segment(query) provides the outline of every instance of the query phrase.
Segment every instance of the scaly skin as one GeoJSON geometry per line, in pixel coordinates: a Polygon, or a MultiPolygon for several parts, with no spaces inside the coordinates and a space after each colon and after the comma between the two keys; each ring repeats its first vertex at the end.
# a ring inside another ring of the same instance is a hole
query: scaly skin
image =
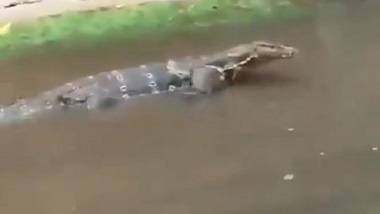
{"type": "Polygon", "coordinates": [[[296,48],[264,42],[256,42],[243,44],[221,52],[197,59],[189,58],[176,61],[170,60],[166,63],[154,63],[133,68],[103,72],[96,75],[82,78],[65,84],[57,88],[50,90],[31,98],[19,100],[9,106],[0,109],[0,123],[5,124],[21,121],[31,118],[35,118],[39,115],[56,111],[63,112],[67,110],[79,109],[90,110],[105,109],[133,97],[145,95],[150,95],[175,92],[179,93],[190,90],[202,93],[208,93],[225,88],[233,83],[242,67],[249,66],[256,66],[276,60],[292,58],[297,52],[296,48]]]}

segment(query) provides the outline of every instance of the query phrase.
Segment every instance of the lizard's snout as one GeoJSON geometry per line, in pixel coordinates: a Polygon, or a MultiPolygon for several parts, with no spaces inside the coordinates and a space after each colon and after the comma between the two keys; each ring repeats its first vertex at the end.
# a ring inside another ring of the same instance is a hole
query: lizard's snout
{"type": "Polygon", "coordinates": [[[286,47],[283,49],[285,49],[284,53],[280,56],[283,58],[291,58],[295,56],[297,53],[298,55],[299,50],[293,47],[286,47]]]}

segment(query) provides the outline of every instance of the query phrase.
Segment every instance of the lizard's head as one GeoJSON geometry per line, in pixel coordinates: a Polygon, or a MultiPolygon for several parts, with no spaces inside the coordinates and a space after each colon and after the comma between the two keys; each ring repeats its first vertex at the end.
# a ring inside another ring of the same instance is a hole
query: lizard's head
{"type": "Polygon", "coordinates": [[[285,59],[292,58],[298,51],[296,48],[284,45],[261,41],[256,41],[252,43],[252,44],[254,48],[253,52],[254,52],[256,58],[266,60],[285,59]]]}

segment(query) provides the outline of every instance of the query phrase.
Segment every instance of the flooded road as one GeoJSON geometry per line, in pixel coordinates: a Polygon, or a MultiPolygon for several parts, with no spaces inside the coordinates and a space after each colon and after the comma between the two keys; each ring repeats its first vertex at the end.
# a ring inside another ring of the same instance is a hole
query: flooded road
{"type": "Polygon", "coordinates": [[[89,50],[79,50],[75,53],[62,51],[38,52],[33,56],[0,63],[1,80],[0,101],[5,104],[18,96],[30,96],[70,80],[92,73],[154,61],[161,61],[171,57],[202,54],[224,49],[236,44],[256,39],[280,41],[296,46],[302,52],[293,60],[274,63],[253,72],[237,85],[211,97],[166,97],[144,98],[110,112],[82,117],[60,118],[0,129],[0,213],[56,214],[151,213],[202,214],[219,213],[318,214],[323,213],[340,214],[376,214],[380,212],[380,150],[380,130],[380,83],[379,62],[380,54],[379,1],[368,0],[350,7],[337,7],[330,12],[326,10],[315,18],[281,25],[277,24],[253,29],[242,27],[226,30],[217,29],[207,32],[182,35],[174,39],[122,45],[110,44],[89,50]]]}

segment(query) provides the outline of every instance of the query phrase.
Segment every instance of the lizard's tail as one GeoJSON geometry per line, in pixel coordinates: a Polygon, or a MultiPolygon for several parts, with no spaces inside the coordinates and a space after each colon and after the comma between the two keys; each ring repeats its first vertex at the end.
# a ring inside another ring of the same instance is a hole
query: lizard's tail
{"type": "Polygon", "coordinates": [[[53,109],[53,105],[48,103],[42,106],[39,102],[38,104],[38,99],[22,99],[10,105],[4,106],[0,106],[0,126],[3,125],[7,125],[17,123],[34,118],[38,115],[41,115],[42,112],[47,112],[52,109],[53,109]]]}

